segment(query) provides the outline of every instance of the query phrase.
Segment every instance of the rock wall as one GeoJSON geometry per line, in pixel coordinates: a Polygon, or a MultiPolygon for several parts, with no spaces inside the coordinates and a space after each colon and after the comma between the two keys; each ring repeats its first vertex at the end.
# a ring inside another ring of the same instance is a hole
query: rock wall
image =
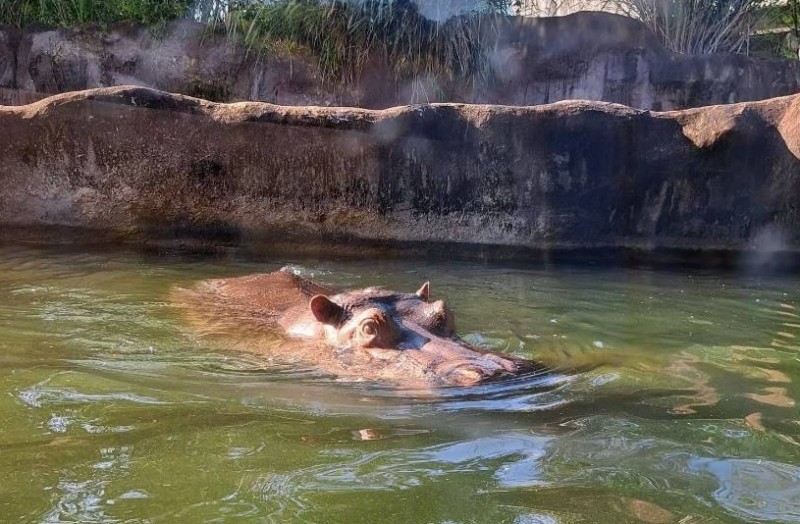
{"type": "Polygon", "coordinates": [[[563,102],[537,107],[440,104],[395,108],[381,111],[349,108],[284,107],[254,102],[222,104],[136,87],[115,87],[58,95],[27,106],[0,108],[0,225],[57,225],[93,228],[133,236],[210,234],[280,240],[364,239],[373,242],[433,241],[546,248],[603,247],[722,249],[772,248],[798,249],[800,238],[800,95],[759,102],[656,113],[600,102],[563,102]]]}
{"type": "Polygon", "coordinates": [[[13,31],[0,29],[0,86],[12,88],[16,88],[17,63],[18,41],[17,42],[18,34],[13,31]]]}
{"type": "Polygon", "coordinates": [[[198,24],[186,20],[171,22],[162,36],[141,28],[121,27],[105,32],[89,29],[26,31],[0,30],[0,87],[50,93],[128,84],[143,86],[220,101],[255,100],[287,105],[338,105],[377,108],[438,101],[514,105],[536,105],[570,99],[603,100],[645,109],[664,110],[765,99],[800,92],[800,61],[755,59],[737,55],[689,56],[666,52],[643,25],[631,19],[606,13],[584,12],[563,17],[543,18],[503,18],[484,25],[497,28],[497,42],[489,55],[496,75],[489,81],[480,82],[424,78],[397,80],[380,60],[374,59],[352,85],[335,85],[322,81],[313,56],[275,52],[257,57],[223,36],[211,34],[198,24]]]}
{"type": "Polygon", "coordinates": [[[267,100],[289,105],[331,105],[337,103],[355,104],[357,97],[350,96],[347,89],[326,84],[321,81],[314,59],[307,55],[256,55],[222,35],[209,32],[205,26],[188,20],[178,20],[170,23],[163,35],[155,35],[147,28],[121,26],[108,31],[86,28],[63,30],[19,31],[0,27],[0,88],[51,94],[108,86],[137,85],[214,100],[267,100]]]}
{"type": "Polygon", "coordinates": [[[50,96],[42,93],[14,89],[0,88],[0,105],[24,105],[39,101],[50,96]]]}

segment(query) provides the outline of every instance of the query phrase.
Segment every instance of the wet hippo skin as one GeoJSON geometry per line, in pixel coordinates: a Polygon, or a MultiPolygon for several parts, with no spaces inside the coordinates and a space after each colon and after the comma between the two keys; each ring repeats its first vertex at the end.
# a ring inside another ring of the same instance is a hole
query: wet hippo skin
{"type": "Polygon", "coordinates": [[[426,282],[415,293],[399,292],[375,287],[341,292],[331,290],[284,269],[273,273],[201,281],[189,289],[173,290],[173,298],[199,333],[222,336],[228,345],[237,349],[287,358],[345,379],[384,381],[407,386],[471,386],[490,380],[543,370],[537,363],[471,346],[455,337],[453,314],[442,300],[430,300],[430,285],[426,282]]]}

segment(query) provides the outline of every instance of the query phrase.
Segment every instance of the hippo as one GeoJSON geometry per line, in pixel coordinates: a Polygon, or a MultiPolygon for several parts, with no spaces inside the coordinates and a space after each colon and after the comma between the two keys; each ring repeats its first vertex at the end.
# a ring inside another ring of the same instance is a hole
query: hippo
{"type": "Polygon", "coordinates": [[[228,345],[244,350],[303,363],[341,379],[358,380],[373,380],[408,386],[472,386],[496,379],[543,370],[542,366],[531,361],[471,346],[456,336],[453,313],[442,300],[431,301],[428,281],[413,293],[399,292],[375,287],[346,291],[335,291],[298,275],[286,268],[272,273],[200,281],[190,289],[175,289],[173,298],[200,333],[221,335],[228,345]]]}

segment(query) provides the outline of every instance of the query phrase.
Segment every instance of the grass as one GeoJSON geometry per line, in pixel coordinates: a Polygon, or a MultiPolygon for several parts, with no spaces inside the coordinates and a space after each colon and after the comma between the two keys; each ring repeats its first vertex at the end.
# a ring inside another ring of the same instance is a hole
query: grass
{"type": "Polygon", "coordinates": [[[193,0],[0,0],[0,24],[6,24],[16,27],[39,25],[51,27],[70,27],[84,24],[95,23],[106,25],[122,22],[130,22],[148,26],[160,24],[172,19],[184,16],[194,4],[193,0]]]}
{"type": "Polygon", "coordinates": [[[472,12],[440,22],[427,18],[419,13],[415,3],[409,0],[0,0],[0,22],[17,27],[36,25],[55,27],[69,27],[92,23],[106,26],[121,22],[130,22],[148,26],[161,27],[171,19],[187,16],[198,16],[217,28],[221,22],[232,38],[242,38],[250,50],[258,52],[292,49],[307,51],[317,58],[323,80],[345,82],[354,80],[370,61],[377,59],[390,66],[398,78],[433,77],[438,78],[471,77],[477,80],[491,76],[491,67],[486,55],[487,41],[494,31],[493,18],[482,15],[507,12],[508,0],[475,0],[472,12]]]}
{"type": "Polygon", "coordinates": [[[611,0],[624,14],[640,20],[661,40],[665,47],[675,52],[691,54],[740,53],[747,51],[748,38],[765,17],[764,8],[771,0],[611,0]]]}
{"type": "Polygon", "coordinates": [[[167,21],[186,16],[197,16],[215,27],[223,24],[231,38],[241,38],[249,49],[258,53],[290,49],[311,53],[317,60],[324,80],[352,81],[369,61],[378,58],[388,63],[398,77],[409,78],[424,75],[437,78],[472,77],[476,79],[491,76],[491,67],[486,57],[487,41],[493,31],[493,18],[487,14],[507,12],[509,0],[474,0],[472,12],[440,22],[425,18],[411,0],[0,0],[0,23],[20,27],[35,25],[54,27],[72,27],[87,24],[109,25],[125,22],[163,28],[167,21]]]}
{"type": "Polygon", "coordinates": [[[432,76],[439,77],[486,77],[492,72],[486,58],[487,38],[493,31],[493,18],[480,15],[504,12],[506,1],[481,2],[470,14],[454,17],[442,22],[431,20],[420,14],[415,4],[408,0],[363,0],[359,2],[335,0],[279,0],[270,2],[254,2],[231,12],[226,21],[229,33],[241,35],[249,49],[264,49],[277,42],[308,48],[317,58],[324,79],[347,81],[353,80],[371,60],[378,58],[390,66],[398,77],[432,76]]]}

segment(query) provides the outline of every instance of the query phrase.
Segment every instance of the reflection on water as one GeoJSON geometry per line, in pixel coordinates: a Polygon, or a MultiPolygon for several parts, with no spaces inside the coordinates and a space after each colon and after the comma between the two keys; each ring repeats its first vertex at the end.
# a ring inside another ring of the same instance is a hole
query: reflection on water
{"type": "Polygon", "coordinates": [[[247,259],[234,252],[218,258],[69,248],[0,247],[0,472],[0,516],[9,521],[38,522],[202,521],[305,522],[677,522],[800,522],[800,357],[800,314],[796,308],[799,279],[792,276],[753,277],[731,274],[580,267],[532,267],[411,260],[247,259]],[[232,350],[223,341],[197,337],[167,300],[170,288],[205,278],[274,270],[290,262],[298,272],[333,286],[360,287],[379,285],[411,291],[430,278],[434,297],[447,299],[455,312],[459,333],[474,344],[542,361],[558,372],[465,389],[444,389],[433,395],[372,383],[344,383],[312,369],[232,350]]]}
{"type": "Polygon", "coordinates": [[[796,523],[800,518],[800,467],[758,459],[717,459],[693,458],[688,465],[690,471],[706,473],[715,477],[718,486],[714,493],[714,499],[733,514],[741,516],[746,519],[781,520],[796,523]]]}

